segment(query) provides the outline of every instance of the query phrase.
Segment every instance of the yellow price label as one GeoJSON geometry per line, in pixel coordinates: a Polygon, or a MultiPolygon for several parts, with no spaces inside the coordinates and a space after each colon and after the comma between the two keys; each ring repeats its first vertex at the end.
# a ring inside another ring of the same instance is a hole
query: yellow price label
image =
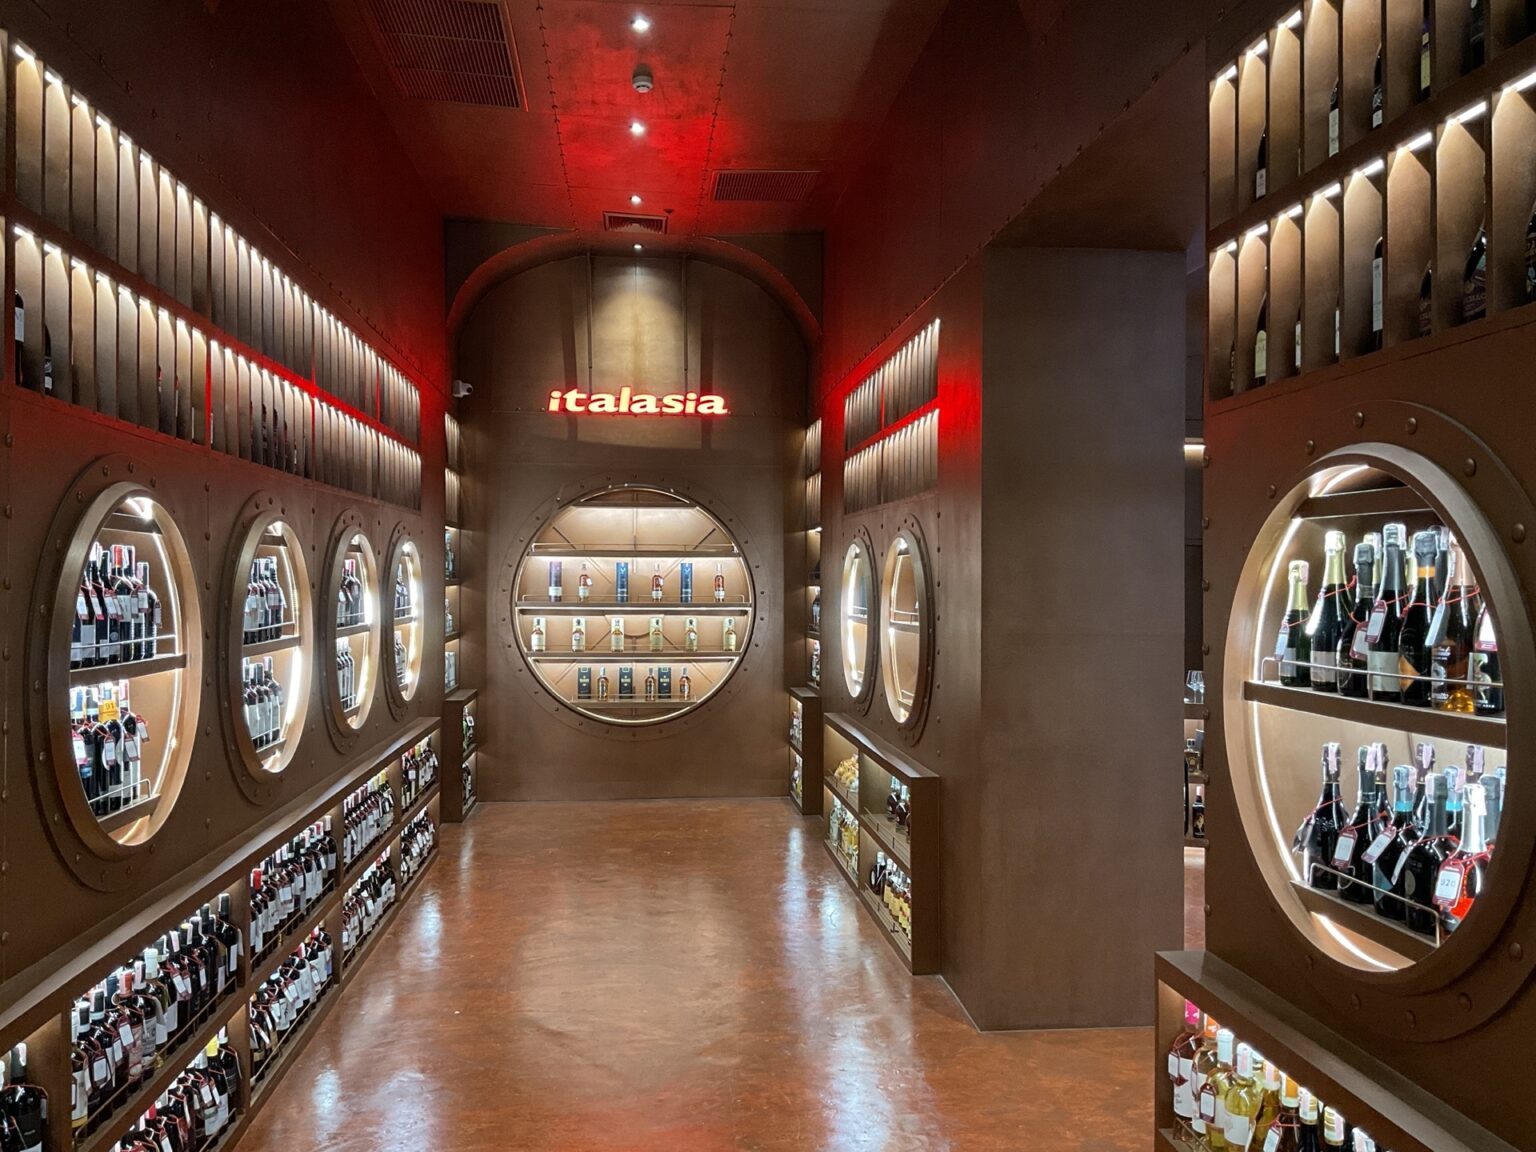
{"type": "Polygon", "coordinates": [[[118,702],[113,699],[101,700],[98,706],[98,715],[101,723],[111,723],[119,720],[120,716],[118,702]]]}

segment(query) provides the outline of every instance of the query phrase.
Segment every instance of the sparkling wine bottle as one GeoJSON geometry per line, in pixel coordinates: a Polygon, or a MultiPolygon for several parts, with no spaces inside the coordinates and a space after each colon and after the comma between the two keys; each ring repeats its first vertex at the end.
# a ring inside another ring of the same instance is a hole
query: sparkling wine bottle
{"type": "Polygon", "coordinates": [[[1406,530],[1402,523],[1387,524],[1384,530],[1384,568],[1377,596],[1369,621],[1367,632],[1370,695],[1373,699],[1391,702],[1402,702],[1402,684],[1398,674],[1401,666],[1400,646],[1405,604],[1404,579],[1404,550],[1406,530]]]}
{"type": "Polygon", "coordinates": [[[1371,865],[1364,861],[1365,854],[1388,823],[1385,808],[1387,746],[1382,742],[1359,748],[1357,759],[1358,803],[1354,813],[1338,838],[1333,859],[1334,870],[1350,875],[1350,880],[1341,880],[1339,889],[1341,897],[1357,904],[1371,904],[1374,879],[1371,865]]]}
{"type": "Polygon", "coordinates": [[[1413,548],[1416,565],[1414,587],[1403,615],[1399,641],[1399,660],[1402,700],[1405,704],[1422,707],[1430,706],[1433,656],[1432,629],[1433,614],[1436,607],[1436,567],[1438,540],[1435,531],[1422,531],[1413,536],[1413,548]]]}
{"type": "Polygon", "coordinates": [[[1431,705],[1444,711],[1471,713],[1475,711],[1475,700],[1470,681],[1470,663],[1482,601],[1480,592],[1459,542],[1452,539],[1449,556],[1450,571],[1431,628],[1433,650],[1431,665],[1431,705]]]}
{"type": "Polygon", "coordinates": [[[1362,859],[1372,867],[1373,901],[1377,914],[1392,920],[1404,920],[1406,914],[1403,904],[1393,893],[1406,853],[1416,835],[1413,825],[1412,768],[1406,765],[1397,765],[1392,770],[1393,796],[1392,821],[1380,831],[1362,859]]]}
{"type": "Polygon", "coordinates": [[[1383,51],[1382,45],[1379,43],[1373,66],[1373,83],[1371,99],[1371,110],[1370,127],[1374,129],[1380,127],[1384,120],[1384,89],[1383,76],[1384,72],[1383,51]]]}
{"type": "Polygon", "coordinates": [[[1275,655],[1280,661],[1280,683],[1290,687],[1309,687],[1311,682],[1308,666],[1310,659],[1310,645],[1305,626],[1309,616],[1307,586],[1309,566],[1305,560],[1294,560],[1288,566],[1289,593],[1287,609],[1281,621],[1275,648],[1275,655]]]}
{"type": "Polygon", "coordinates": [[[1480,784],[1471,784],[1466,789],[1465,832],[1454,851],[1442,865],[1435,882],[1434,903],[1439,911],[1446,931],[1455,931],[1464,920],[1484,888],[1486,867],[1490,859],[1486,835],[1487,801],[1485,787],[1480,784]]]}
{"type": "Polygon", "coordinates": [[[1431,936],[1436,934],[1439,916],[1434,900],[1438,875],[1447,858],[1450,843],[1446,830],[1446,800],[1445,777],[1431,772],[1424,781],[1428,816],[1427,826],[1408,851],[1396,891],[1407,904],[1407,924],[1412,931],[1431,936]]]}
{"type": "Polygon", "coordinates": [[[1340,833],[1347,825],[1347,816],[1340,795],[1341,746],[1335,741],[1323,746],[1322,759],[1323,785],[1318,805],[1307,816],[1298,830],[1293,842],[1293,850],[1301,853],[1302,876],[1308,885],[1316,889],[1334,891],[1340,887],[1340,878],[1332,869],[1340,833]]]}
{"type": "Polygon", "coordinates": [[[1347,618],[1342,622],[1340,638],[1336,650],[1337,682],[1339,694],[1364,699],[1368,694],[1368,621],[1378,592],[1380,537],[1369,533],[1354,549],[1355,573],[1352,608],[1347,618]]]}
{"type": "Polygon", "coordinates": [[[1305,628],[1311,656],[1310,685],[1315,691],[1334,692],[1338,690],[1338,651],[1346,620],[1351,616],[1354,606],[1349,587],[1345,580],[1343,554],[1345,547],[1344,532],[1332,530],[1325,535],[1325,559],[1323,584],[1305,628]]]}

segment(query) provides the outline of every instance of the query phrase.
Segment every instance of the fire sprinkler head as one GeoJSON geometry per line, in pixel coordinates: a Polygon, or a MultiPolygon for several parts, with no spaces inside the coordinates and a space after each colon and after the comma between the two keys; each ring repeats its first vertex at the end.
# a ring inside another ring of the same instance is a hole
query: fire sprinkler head
{"type": "Polygon", "coordinates": [[[648,93],[654,88],[654,79],[650,68],[644,64],[638,64],[635,69],[632,78],[632,83],[635,91],[642,94],[648,93]]]}

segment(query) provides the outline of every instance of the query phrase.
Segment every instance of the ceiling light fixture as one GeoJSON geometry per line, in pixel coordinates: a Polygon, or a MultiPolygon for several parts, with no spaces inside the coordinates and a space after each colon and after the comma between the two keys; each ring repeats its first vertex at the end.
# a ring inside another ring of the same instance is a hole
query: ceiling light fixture
{"type": "Polygon", "coordinates": [[[637,120],[630,123],[630,130],[631,134],[637,137],[644,135],[646,128],[642,122],[637,120]]]}
{"type": "Polygon", "coordinates": [[[648,18],[641,14],[636,14],[631,22],[631,27],[633,31],[639,34],[645,34],[651,29],[651,22],[648,18]]]}
{"type": "Polygon", "coordinates": [[[629,199],[632,206],[640,206],[642,203],[642,197],[638,194],[632,194],[629,199]]]}
{"type": "Polygon", "coordinates": [[[634,251],[638,253],[639,252],[643,251],[643,245],[639,243],[635,243],[633,246],[634,251]]]}

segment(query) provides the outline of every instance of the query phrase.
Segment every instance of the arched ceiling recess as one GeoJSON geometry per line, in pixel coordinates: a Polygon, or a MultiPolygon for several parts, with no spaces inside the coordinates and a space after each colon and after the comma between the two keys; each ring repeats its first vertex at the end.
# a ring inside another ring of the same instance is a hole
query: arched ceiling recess
{"type": "MultiPolygon", "coordinates": [[[[505,248],[474,269],[456,292],[446,323],[451,347],[476,304],[488,291],[509,278],[540,265],[580,255],[633,256],[636,234],[569,232],[542,236],[505,248]]],[[[790,316],[809,351],[816,352],[821,341],[821,326],[801,295],[782,272],[764,257],[737,245],[711,237],[648,235],[643,238],[644,257],[692,257],[738,273],[764,289],[790,316]]]]}

